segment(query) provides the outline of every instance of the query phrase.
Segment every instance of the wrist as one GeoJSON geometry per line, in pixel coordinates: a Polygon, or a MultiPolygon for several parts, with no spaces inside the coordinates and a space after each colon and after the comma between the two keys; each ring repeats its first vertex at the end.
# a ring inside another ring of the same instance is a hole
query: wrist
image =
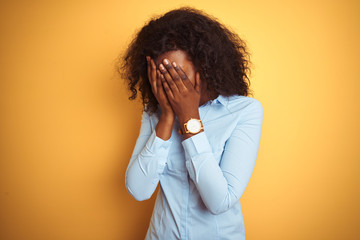
{"type": "Polygon", "coordinates": [[[182,135],[183,135],[184,139],[186,139],[195,135],[199,133],[204,131],[204,128],[201,120],[200,117],[195,117],[197,115],[192,115],[193,117],[190,118],[184,121],[181,121],[180,124],[180,128],[178,132],[182,135]],[[190,120],[192,121],[189,121],[190,120]]]}
{"type": "Polygon", "coordinates": [[[183,138],[184,140],[193,136],[202,132],[204,132],[203,128],[201,131],[200,129],[200,132],[194,134],[190,133],[187,133],[183,134],[183,138]]]}
{"type": "Polygon", "coordinates": [[[171,137],[173,127],[175,119],[174,117],[171,117],[171,115],[169,115],[162,113],[157,124],[155,128],[156,134],[156,136],[164,140],[165,141],[169,140],[171,137]]]}
{"type": "Polygon", "coordinates": [[[196,112],[188,114],[185,114],[181,116],[178,116],[179,123],[180,123],[182,127],[183,125],[183,124],[187,122],[190,118],[200,119],[200,116],[198,111],[196,111],[196,112]]]}
{"type": "Polygon", "coordinates": [[[172,113],[168,113],[164,112],[166,113],[161,114],[159,121],[165,122],[166,123],[173,124],[175,120],[175,115],[172,113]]]}

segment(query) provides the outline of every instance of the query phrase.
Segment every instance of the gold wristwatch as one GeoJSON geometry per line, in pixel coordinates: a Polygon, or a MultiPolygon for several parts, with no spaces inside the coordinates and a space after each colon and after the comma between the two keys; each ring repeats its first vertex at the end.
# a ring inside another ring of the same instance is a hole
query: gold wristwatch
{"type": "Polygon", "coordinates": [[[198,133],[202,130],[204,129],[203,126],[202,121],[200,119],[190,118],[187,122],[183,124],[184,130],[181,128],[179,129],[179,133],[182,134],[189,133],[194,134],[198,133]]]}

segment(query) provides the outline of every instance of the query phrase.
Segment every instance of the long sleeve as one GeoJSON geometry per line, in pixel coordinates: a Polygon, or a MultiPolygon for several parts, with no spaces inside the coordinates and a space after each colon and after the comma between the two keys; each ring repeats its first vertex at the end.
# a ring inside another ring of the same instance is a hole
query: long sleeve
{"type": "Polygon", "coordinates": [[[242,119],[237,123],[235,128],[231,135],[226,141],[220,163],[215,160],[211,146],[206,135],[206,130],[191,137],[183,141],[182,144],[185,151],[186,165],[190,177],[196,186],[204,203],[213,214],[218,214],[226,211],[239,201],[249,181],[254,168],[259,148],[263,117],[263,109],[260,101],[254,101],[247,109],[242,119]]]}
{"type": "Polygon", "coordinates": [[[155,128],[152,132],[149,115],[144,110],[142,116],[140,132],[127,168],[125,178],[125,184],[128,191],[136,200],[140,201],[149,199],[155,190],[158,183],[160,175],[164,170],[172,141],[168,140],[166,141],[156,136],[155,128]]]}

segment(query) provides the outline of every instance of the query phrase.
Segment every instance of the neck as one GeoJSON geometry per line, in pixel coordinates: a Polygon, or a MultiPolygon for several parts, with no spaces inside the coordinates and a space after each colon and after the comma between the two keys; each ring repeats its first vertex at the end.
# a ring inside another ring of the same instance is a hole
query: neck
{"type": "Polygon", "coordinates": [[[212,100],[216,98],[216,96],[211,96],[211,94],[210,93],[206,91],[207,92],[204,92],[201,94],[199,106],[201,106],[208,102],[208,101],[212,100]]]}

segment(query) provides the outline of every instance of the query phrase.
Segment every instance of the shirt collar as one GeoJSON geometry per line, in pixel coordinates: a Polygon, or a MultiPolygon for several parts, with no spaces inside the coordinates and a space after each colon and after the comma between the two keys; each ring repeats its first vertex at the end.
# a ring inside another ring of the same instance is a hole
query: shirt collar
{"type": "Polygon", "coordinates": [[[220,94],[218,96],[214,101],[216,101],[216,102],[221,104],[225,106],[226,105],[228,101],[227,97],[224,96],[220,94]]]}

